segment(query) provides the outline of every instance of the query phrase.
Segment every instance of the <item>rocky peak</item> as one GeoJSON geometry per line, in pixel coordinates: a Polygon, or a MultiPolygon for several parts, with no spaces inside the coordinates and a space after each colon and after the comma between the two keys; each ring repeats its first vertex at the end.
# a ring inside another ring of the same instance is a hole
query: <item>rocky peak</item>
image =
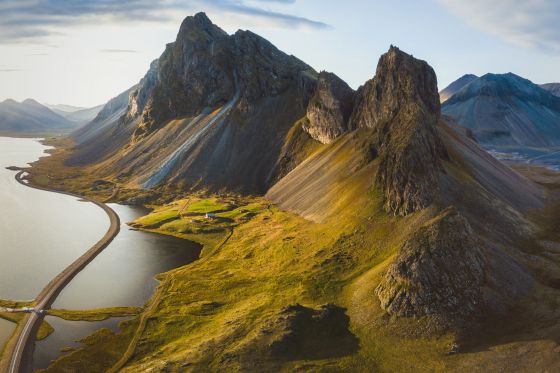
{"type": "Polygon", "coordinates": [[[446,152],[437,133],[436,128],[440,115],[440,105],[435,72],[425,61],[418,60],[393,46],[380,58],[375,77],[358,90],[350,123],[351,128],[373,128],[372,145],[376,148],[379,155],[379,165],[375,180],[385,194],[385,206],[387,211],[400,215],[404,215],[425,208],[433,201],[437,188],[440,159],[446,156],[446,152]]]}
{"type": "Polygon", "coordinates": [[[288,55],[278,49],[269,41],[250,31],[240,30],[231,36],[232,52],[234,56],[235,70],[238,76],[241,99],[238,106],[242,112],[250,111],[256,102],[265,97],[272,97],[277,96],[291,87],[298,87],[301,73],[307,71],[315,73],[312,68],[294,56],[288,55]]]}
{"type": "Polygon", "coordinates": [[[361,127],[375,128],[381,122],[391,121],[404,106],[413,105],[421,107],[428,114],[439,116],[440,110],[439,96],[437,88],[437,79],[434,71],[425,61],[419,60],[391,45],[388,52],[381,56],[378,64],[375,77],[359,89],[357,102],[352,115],[352,126],[356,128],[361,127]]]}
{"type": "Polygon", "coordinates": [[[436,217],[419,228],[400,248],[395,261],[388,269],[382,281],[375,291],[381,302],[382,308],[391,315],[411,317],[434,316],[444,322],[446,326],[452,326],[480,315],[483,310],[483,288],[485,279],[486,261],[482,244],[477,238],[467,220],[453,207],[449,207],[436,217]]]}
{"type": "Polygon", "coordinates": [[[228,101],[234,96],[235,90],[234,76],[230,65],[231,53],[228,47],[228,37],[227,33],[211,22],[203,12],[187,18],[182,23],[175,42],[168,44],[166,49],[159,59],[157,65],[153,65],[144,79],[143,89],[139,88],[136,97],[136,109],[133,101],[128,115],[133,116],[141,113],[142,117],[139,125],[135,133],[135,137],[141,136],[156,129],[169,120],[180,117],[197,115],[207,108],[213,108],[228,101]]]}
{"type": "Polygon", "coordinates": [[[308,120],[302,128],[314,139],[324,144],[329,143],[341,135],[348,131],[348,122],[352,109],[355,92],[346,83],[333,73],[322,71],[319,75],[317,85],[314,93],[310,100],[307,110],[307,116],[308,120]]]}
{"type": "Polygon", "coordinates": [[[203,12],[184,20],[174,43],[170,43],[157,62],[153,64],[136,91],[131,97],[128,113],[128,121],[141,115],[141,119],[135,133],[135,138],[151,133],[171,119],[197,115],[207,110],[212,110],[237,97],[236,108],[243,114],[255,109],[257,101],[280,94],[289,88],[301,86],[301,73],[308,70],[314,73],[313,69],[293,56],[286,55],[265,39],[249,31],[237,31],[234,35],[230,35],[212,23],[203,12]]]}

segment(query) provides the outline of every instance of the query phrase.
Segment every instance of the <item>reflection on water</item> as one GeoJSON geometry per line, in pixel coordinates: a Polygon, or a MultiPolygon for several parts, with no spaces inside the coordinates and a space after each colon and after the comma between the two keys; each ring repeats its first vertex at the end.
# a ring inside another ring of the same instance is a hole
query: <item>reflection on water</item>
{"type": "Polygon", "coordinates": [[[34,354],[33,366],[34,370],[46,368],[51,362],[64,354],[60,350],[66,347],[77,348],[84,347],[78,341],[91,334],[95,331],[102,328],[106,328],[117,332],[119,322],[123,321],[126,318],[112,318],[107,320],[94,322],[80,321],[67,321],[56,317],[48,316],[44,319],[54,328],[56,332],[50,335],[44,340],[36,343],[34,354]]]}
{"type": "Polygon", "coordinates": [[[9,165],[23,166],[41,156],[46,148],[34,139],[0,138],[0,299],[33,299],[49,281],[102,237],[109,225],[109,219],[101,209],[91,204],[80,202],[75,198],[68,196],[36,190],[19,184],[14,180],[15,172],[4,169],[9,165]]]}
{"type": "MultiPolygon", "coordinates": [[[[33,299],[49,281],[102,237],[108,228],[109,220],[104,211],[92,204],[81,202],[72,197],[33,189],[21,185],[14,180],[15,172],[6,170],[7,165],[23,166],[41,156],[46,148],[35,140],[28,139],[0,138],[0,246],[0,298],[11,299],[33,299]]],[[[109,246],[67,285],[54,303],[53,308],[84,309],[118,306],[141,306],[147,301],[157,284],[154,275],[189,263],[199,258],[200,245],[176,238],[131,230],[125,223],[147,213],[146,209],[131,206],[111,205],[120,217],[122,224],[120,233],[109,246]]],[[[35,354],[36,366],[41,367],[59,356],[60,348],[73,345],[75,339],[83,338],[98,328],[110,326],[116,329],[117,319],[100,322],[71,322],[48,317],[56,331],[44,341],[38,342],[35,354]]],[[[0,320],[0,341],[13,331],[13,324],[0,320]]]]}
{"type": "Polygon", "coordinates": [[[13,332],[15,327],[15,324],[6,320],[2,319],[0,319],[0,351],[2,351],[5,344],[13,332]]]}
{"type": "Polygon", "coordinates": [[[61,293],[52,308],[79,309],[86,309],[116,306],[142,306],[149,298],[157,284],[154,275],[173,269],[191,262],[198,258],[200,251],[200,246],[191,242],[173,237],[132,230],[125,224],[145,214],[149,211],[143,208],[111,204],[110,206],[117,212],[121,220],[121,232],[102,253],[97,256],[83,271],[79,273],[61,293]]]}

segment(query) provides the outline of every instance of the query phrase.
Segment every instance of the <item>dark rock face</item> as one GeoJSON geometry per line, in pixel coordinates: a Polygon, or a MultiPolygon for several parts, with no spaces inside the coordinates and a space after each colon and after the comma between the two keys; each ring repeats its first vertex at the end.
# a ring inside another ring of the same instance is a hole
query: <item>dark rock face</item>
{"type": "Polygon", "coordinates": [[[392,121],[405,106],[413,105],[422,107],[425,111],[433,116],[439,116],[440,108],[436,74],[433,69],[424,61],[418,60],[395,47],[391,46],[388,52],[380,57],[377,68],[375,77],[360,87],[352,116],[351,123],[354,128],[362,127],[375,128],[383,122],[392,121]]]}
{"type": "Polygon", "coordinates": [[[258,371],[258,359],[273,358],[278,361],[289,360],[323,359],[348,355],[358,350],[358,339],[349,331],[349,318],[345,313],[345,309],[332,304],[327,304],[314,308],[306,307],[299,304],[295,304],[283,308],[265,320],[254,337],[244,348],[236,352],[243,362],[243,370],[258,371]]]}
{"type": "Polygon", "coordinates": [[[229,35],[212,23],[203,12],[191,17],[187,17],[183,22],[178,33],[176,42],[169,44],[160,58],[157,66],[152,65],[151,71],[145,76],[144,88],[138,91],[138,104],[131,107],[130,116],[134,116],[142,110],[142,120],[135,136],[151,131],[170,119],[199,113],[204,107],[214,107],[229,100],[233,96],[235,89],[233,75],[228,65],[231,59],[228,43],[229,35]]]}
{"type": "Polygon", "coordinates": [[[141,120],[135,132],[135,138],[151,133],[171,119],[197,115],[204,111],[212,110],[231,100],[237,94],[241,95],[237,107],[241,113],[248,113],[255,109],[255,103],[266,97],[273,97],[298,84],[301,72],[314,70],[293,56],[289,56],[280,51],[265,39],[249,31],[238,31],[234,35],[230,35],[212,23],[204,13],[199,13],[192,17],[188,17],[183,21],[175,42],[169,44],[159,60],[154,62],[131,99],[128,115],[129,121],[141,114],[141,120]]]}
{"type": "Polygon", "coordinates": [[[309,103],[307,110],[307,117],[309,121],[303,128],[312,138],[324,144],[330,143],[335,139],[348,131],[348,122],[352,109],[355,92],[343,81],[339,77],[332,73],[322,71],[319,75],[316,90],[309,103]]]}
{"type": "Polygon", "coordinates": [[[451,324],[471,318],[479,312],[483,303],[482,287],[484,283],[486,262],[484,251],[467,221],[454,207],[445,210],[438,216],[424,225],[403,244],[394,263],[390,266],[382,281],[375,291],[381,302],[381,306],[391,315],[404,316],[438,316],[451,324]]]}
{"type": "Polygon", "coordinates": [[[432,202],[437,189],[437,179],[440,168],[440,159],[446,157],[446,151],[436,132],[436,126],[440,116],[440,107],[436,76],[432,68],[425,62],[414,58],[392,46],[389,51],[380,58],[375,77],[359,89],[350,123],[351,128],[370,128],[374,131],[372,142],[379,154],[379,166],[376,176],[376,181],[385,194],[386,210],[399,215],[404,215],[424,208],[432,202]]]}

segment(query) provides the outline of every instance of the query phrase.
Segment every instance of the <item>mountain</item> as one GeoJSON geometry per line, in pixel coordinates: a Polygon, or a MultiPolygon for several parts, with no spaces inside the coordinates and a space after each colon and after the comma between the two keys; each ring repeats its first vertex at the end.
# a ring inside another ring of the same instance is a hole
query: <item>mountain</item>
{"type": "Polygon", "coordinates": [[[57,104],[59,105],[45,105],[56,113],[65,118],[69,120],[78,124],[84,124],[89,122],[95,118],[95,117],[103,107],[105,105],[100,105],[93,107],[89,108],[85,108],[77,107],[69,105],[57,104]]]}
{"type": "Polygon", "coordinates": [[[467,84],[443,104],[443,113],[453,118],[458,124],[471,130],[477,140],[483,145],[510,146],[547,147],[560,146],[560,98],[535,84],[512,73],[506,74],[487,74],[467,84]]]}
{"type": "Polygon", "coordinates": [[[539,86],[557,96],[560,96],[560,83],[546,83],[548,84],[543,84],[539,86]]]}
{"type": "Polygon", "coordinates": [[[63,116],[69,113],[72,113],[86,109],[85,107],[78,107],[70,105],[60,104],[45,104],[45,105],[56,113],[63,116]]]}
{"type": "MultiPolygon", "coordinates": [[[[128,106],[129,94],[137,87],[135,86],[121,93],[117,96],[113,98],[104,105],[102,105],[100,110],[96,110],[97,112],[96,116],[88,123],[72,133],[72,137],[79,143],[83,143],[101,133],[103,133],[107,126],[111,125],[124,115],[128,106]]],[[[98,137],[97,141],[101,140],[98,137]]]]}
{"type": "Polygon", "coordinates": [[[59,359],[46,371],[239,371],[262,372],[291,371],[436,371],[458,366],[469,372],[482,358],[502,365],[523,350],[521,360],[542,361],[530,348],[536,340],[549,342],[553,336],[545,331],[557,325],[557,307],[550,301],[558,296],[559,270],[554,260],[558,248],[556,226],[547,221],[545,205],[548,191],[491,156],[444,112],[468,100],[525,102],[535,108],[555,106],[554,96],[517,78],[509,82],[480,83],[492,77],[476,78],[441,106],[436,73],[429,64],[393,46],[380,57],[374,76],[355,91],[333,73],[316,71],[295,57],[285,54],[263,38],[245,30],[228,35],[201,13],[184,19],[176,39],[151,66],[138,85],[109,102],[92,123],[72,134],[74,144],[33,165],[32,181],[114,202],[149,204],[155,211],[131,223],[133,228],[176,236],[203,244],[200,260],[158,276],[158,291],[139,316],[121,324],[122,333],[97,332],[83,348],[59,359]],[[73,168],[47,167],[61,160],[73,168]]]}
{"type": "Polygon", "coordinates": [[[28,99],[20,103],[9,99],[0,103],[0,132],[16,134],[30,134],[59,133],[70,132],[76,125],[67,119],[57,114],[47,107],[32,99],[28,99]]]}
{"type": "Polygon", "coordinates": [[[478,78],[476,75],[470,74],[466,74],[452,83],[439,92],[440,98],[440,102],[443,103],[459,91],[466,85],[478,78]]]}
{"type": "Polygon", "coordinates": [[[160,58],[151,65],[150,70],[130,95],[127,111],[114,124],[103,129],[96,138],[79,139],[75,154],[67,163],[77,165],[103,161],[107,175],[130,175],[134,184],[150,187],[168,184],[183,184],[188,187],[204,184],[216,189],[227,187],[240,191],[262,193],[291,166],[290,146],[304,135],[299,120],[305,117],[307,104],[317,80],[317,72],[295,57],[284,54],[263,38],[248,31],[239,31],[230,36],[215,25],[203,13],[186,19],[181,26],[176,41],[168,45],[160,58]],[[100,144],[99,138],[107,139],[100,144]]]}

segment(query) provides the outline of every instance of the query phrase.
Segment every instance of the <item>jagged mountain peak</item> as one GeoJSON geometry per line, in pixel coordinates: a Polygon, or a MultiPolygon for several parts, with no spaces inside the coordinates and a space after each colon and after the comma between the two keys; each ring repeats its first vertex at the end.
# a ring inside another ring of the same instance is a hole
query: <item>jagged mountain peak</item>
{"type": "Polygon", "coordinates": [[[208,37],[220,37],[227,36],[226,32],[212,22],[204,12],[200,12],[192,16],[187,16],[183,21],[181,25],[178,33],[181,37],[190,36],[194,36],[204,34],[208,37]]]}
{"type": "Polygon", "coordinates": [[[352,115],[351,124],[353,128],[365,127],[374,128],[379,123],[391,120],[404,105],[411,103],[422,106],[426,111],[435,115],[439,115],[440,107],[437,85],[437,80],[435,72],[425,61],[419,60],[392,45],[388,52],[381,56],[378,63],[375,77],[360,88],[358,94],[359,98],[352,115]]]}
{"type": "Polygon", "coordinates": [[[273,97],[298,84],[300,72],[313,69],[298,59],[282,52],[267,40],[252,32],[239,30],[234,35],[229,35],[211,22],[205,14],[200,13],[184,20],[175,42],[169,44],[157,63],[153,63],[150,69],[131,98],[130,108],[127,117],[129,122],[138,116],[142,116],[135,133],[135,138],[144,136],[163,126],[169,120],[184,117],[194,116],[225,104],[239,94],[236,106],[245,114],[251,111],[256,102],[267,97],[273,97]]]}
{"type": "Polygon", "coordinates": [[[440,105],[435,72],[425,61],[419,60],[392,45],[388,52],[380,57],[375,76],[358,90],[350,123],[351,128],[368,128],[373,129],[372,145],[376,148],[379,155],[379,166],[375,177],[377,183],[385,194],[385,206],[387,211],[400,215],[404,215],[422,209],[431,204],[437,189],[437,175],[440,168],[440,158],[446,157],[447,153],[436,131],[436,126],[440,116],[440,105]]]}

